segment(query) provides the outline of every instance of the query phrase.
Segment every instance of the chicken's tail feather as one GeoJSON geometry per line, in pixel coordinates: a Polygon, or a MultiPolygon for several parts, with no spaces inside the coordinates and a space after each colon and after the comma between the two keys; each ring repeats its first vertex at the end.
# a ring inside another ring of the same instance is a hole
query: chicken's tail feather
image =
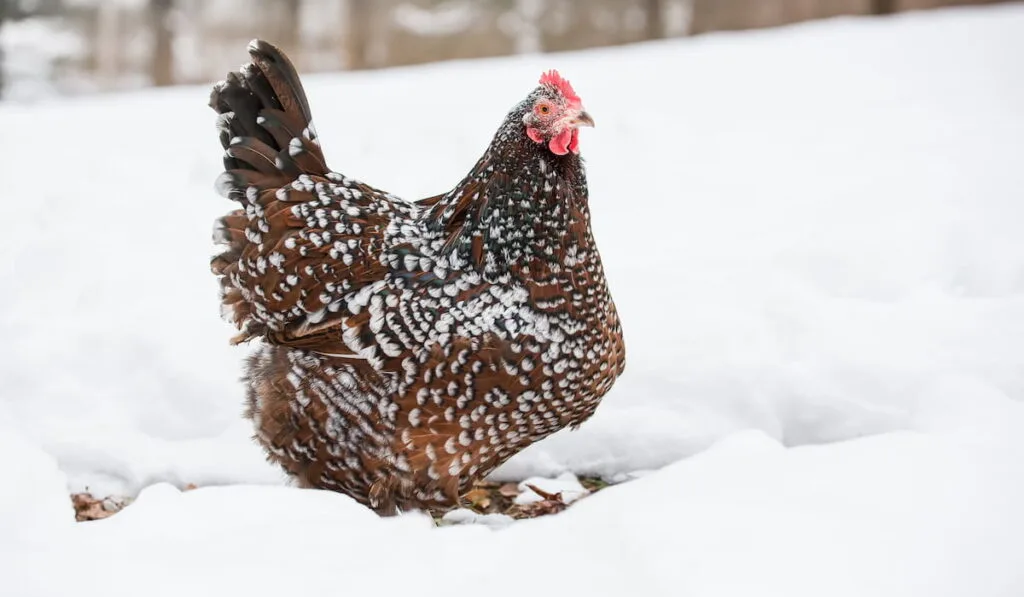
{"type": "MultiPolygon", "coordinates": [[[[265,232],[251,218],[254,209],[264,217],[263,209],[282,187],[289,186],[303,175],[325,176],[328,172],[313,124],[307,99],[298,75],[290,60],[275,46],[260,40],[253,40],[247,47],[252,60],[214,86],[210,98],[210,105],[219,115],[217,122],[220,140],[225,151],[223,160],[225,171],[218,180],[217,189],[223,196],[240,202],[244,209],[237,210],[218,220],[214,235],[214,241],[226,248],[213,259],[210,266],[221,281],[224,315],[243,331],[235,340],[240,342],[265,333],[266,328],[252,312],[254,299],[231,280],[239,275],[239,261],[247,251],[261,246],[265,232]]],[[[268,221],[274,226],[272,215],[268,221]]]]}
{"type": "Polygon", "coordinates": [[[209,104],[220,116],[217,121],[221,143],[225,150],[224,162],[225,170],[255,170],[269,174],[279,174],[289,182],[300,174],[326,175],[328,171],[319,144],[308,103],[296,70],[287,57],[273,45],[260,40],[254,40],[248,45],[251,61],[213,87],[209,104]]]}

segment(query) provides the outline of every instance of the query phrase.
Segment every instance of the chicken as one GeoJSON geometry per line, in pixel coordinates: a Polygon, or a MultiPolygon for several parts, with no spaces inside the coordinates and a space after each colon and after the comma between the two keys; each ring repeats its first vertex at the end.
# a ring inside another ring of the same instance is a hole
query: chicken
{"type": "Polygon", "coordinates": [[[482,157],[451,191],[416,202],[407,201],[328,169],[299,77],[284,53],[257,39],[249,44],[250,62],[213,87],[210,104],[217,113],[225,170],[216,182],[219,192],[243,206],[217,221],[213,239],[225,248],[210,264],[222,287],[223,313],[241,331],[232,342],[259,341],[246,366],[247,414],[269,459],[283,467],[301,486],[339,491],[385,515],[416,509],[439,511],[455,507],[471,485],[525,447],[565,427],[576,427],[589,418],[625,367],[622,331],[591,230],[587,185],[579,150],[579,127],[594,125],[571,85],[554,70],[543,74],[537,87],[507,115],[482,157]]]}

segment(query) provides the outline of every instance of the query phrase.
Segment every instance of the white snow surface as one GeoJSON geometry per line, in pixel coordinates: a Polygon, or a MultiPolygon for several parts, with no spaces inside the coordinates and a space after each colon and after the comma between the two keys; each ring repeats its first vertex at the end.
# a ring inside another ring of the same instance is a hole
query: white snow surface
{"type": "Polygon", "coordinates": [[[589,493],[572,472],[566,472],[554,478],[532,477],[521,481],[517,487],[520,493],[514,500],[515,504],[524,505],[539,502],[544,498],[533,490],[534,487],[546,493],[560,495],[561,501],[567,505],[585,496],[589,493]]]}
{"type": "Polygon", "coordinates": [[[0,591],[6,595],[254,595],[362,593],[449,595],[462,586],[501,595],[533,590],[598,595],[1018,596],[1024,593],[1024,164],[1024,5],[839,20],[769,31],[731,34],[578,53],[511,58],[308,78],[307,90],[331,167],[408,198],[445,191],[471,167],[507,110],[531,89],[540,71],[555,66],[571,79],[599,126],[584,133],[594,228],[626,333],[628,369],[590,422],[531,447],[494,474],[499,479],[595,474],[628,481],[581,500],[562,514],[494,529],[477,523],[438,528],[418,513],[383,521],[342,495],[286,487],[252,442],[241,412],[240,364],[247,350],[226,345],[231,329],[219,319],[215,279],[208,271],[212,220],[232,206],[212,193],[220,155],[204,87],[0,106],[0,168],[5,222],[0,248],[5,286],[0,296],[0,591]],[[138,501],[106,521],[75,525],[67,491],[87,489],[98,495],[139,493],[138,501]]]}

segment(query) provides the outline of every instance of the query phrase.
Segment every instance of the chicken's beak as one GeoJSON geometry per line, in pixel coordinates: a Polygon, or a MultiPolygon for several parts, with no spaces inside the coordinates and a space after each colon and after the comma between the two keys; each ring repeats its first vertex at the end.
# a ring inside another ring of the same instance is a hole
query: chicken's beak
{"type": "Polygon", "coordinates": [[[585,111],[581,111],[572,122],[572,126],[578,128],[583,126],[594,127],[595,125],[593,118],[585,111]]]}

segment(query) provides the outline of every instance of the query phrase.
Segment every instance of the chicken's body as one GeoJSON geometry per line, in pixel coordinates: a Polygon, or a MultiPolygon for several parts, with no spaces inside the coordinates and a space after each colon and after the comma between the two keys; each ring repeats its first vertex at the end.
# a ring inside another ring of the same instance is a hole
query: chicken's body
{"type": "Polygon", "coordinates": [[[450,193],[410,203],[326,169],[297,74],[283,55],[266,43],[250,44],[253,62],[215,88],[210,104],[221,114],[222,141],[227,151],[220,189],[245,207],[220,220],[216,238],[228,247],[212,264],[223,285],[226,314],[243,331],[238,340],[265,340],[247,364],[249,414],[267,454],[304,485],[341,491],[383,513],[412,508],[449,509],[470,485],[523,448],[560,429],[586,421],[624,367],[624,348],[620,325],[591,232],[586,183],[574,133],[551,138],[551,150],[522,125],[547,88],[540,87],[509,114],[487,151],[468,175],[450,193]]]}

